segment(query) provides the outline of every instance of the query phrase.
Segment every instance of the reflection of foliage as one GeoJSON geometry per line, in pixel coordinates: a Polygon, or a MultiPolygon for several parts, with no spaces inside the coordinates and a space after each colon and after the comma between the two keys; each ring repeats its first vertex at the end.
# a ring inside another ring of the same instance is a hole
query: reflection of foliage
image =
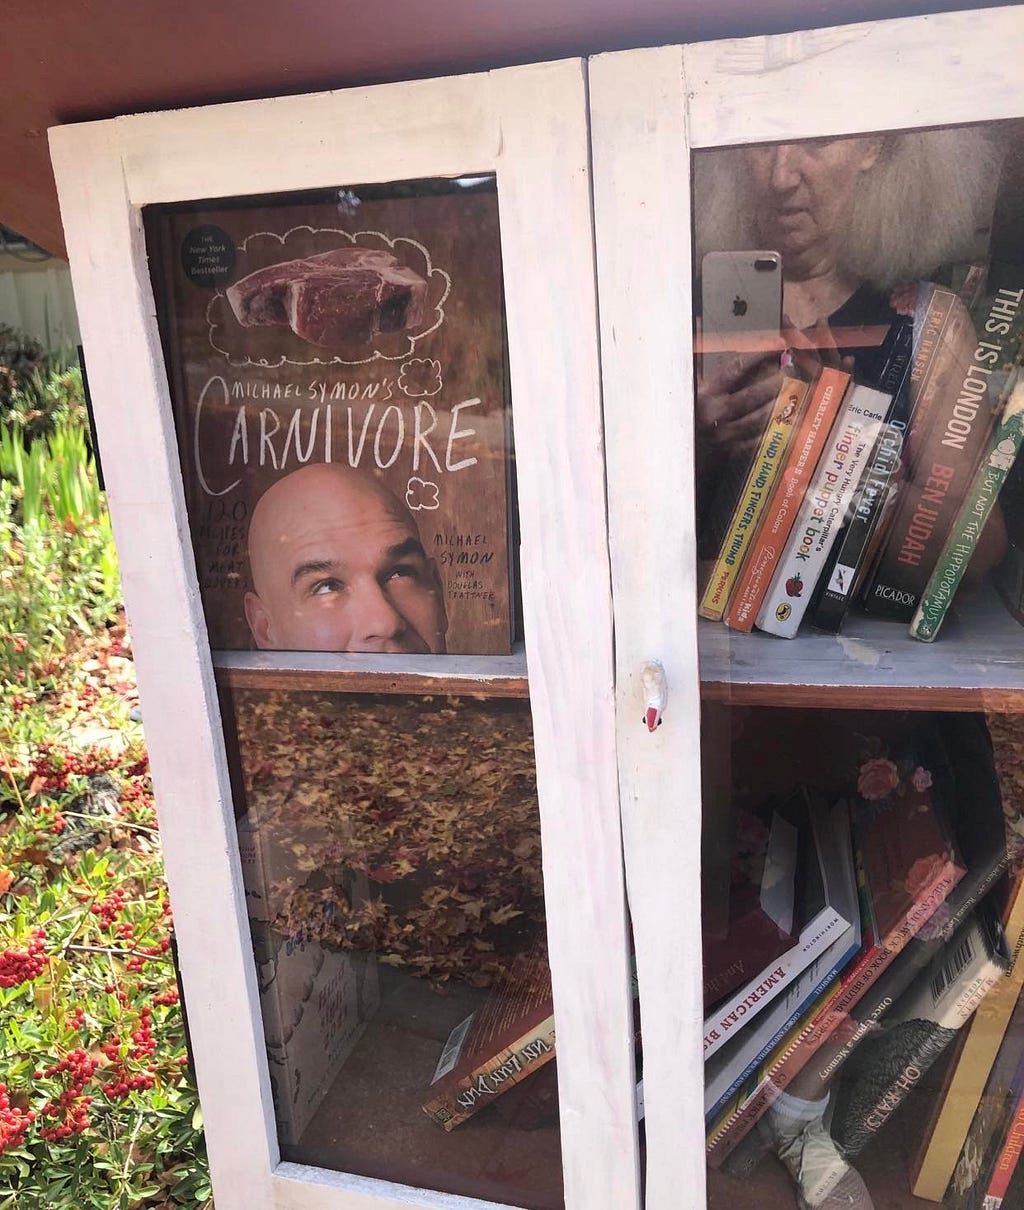
{"type": "Polygon", "coordinates": [[[376,951],[382,961],[409,969],[441,985],[454,975],[474,986],[488,986],[544,924],[539,826],[529,709],[521,703],[244,692],[236,695],[236,717],[249,823],[257,829],[268,878],[272,924],[287,935],[376,951]]]}

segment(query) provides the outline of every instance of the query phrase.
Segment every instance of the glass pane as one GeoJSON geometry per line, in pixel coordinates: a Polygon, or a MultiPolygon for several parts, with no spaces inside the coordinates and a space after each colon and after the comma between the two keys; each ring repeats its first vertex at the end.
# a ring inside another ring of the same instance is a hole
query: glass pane
{"type": "Polygon", "coordinates": [[[145,208],[146,228],[197,571],[213,648],[440,654],[508,654],[513,639],[513,592],[510,588],[509,440],[497,195],[493,177],[473,177],[145,208]]]}
{"type": "Polygon", "coordinates": [[[703,884],[705,1111],[710,1206],[872,1207],[979,1206],[1013,1176],[1024,1117],[1024,1006],[1017,1006],[1023,972],[1011,964],[1024,938],[1022,715],[1024,680],[1020,602],[1024,413],[1023,127],[1008,123],[709,150],[694,156],[698,486],[703,778],[703,884]]]}
{"type": "Polygon", "coordinates": [[[238,831],[283,1157],[290,1160],[541,1210],[562,1206],[554,1037],[529,703],[239,690],[224,702],[237,783],[238,831]]]}

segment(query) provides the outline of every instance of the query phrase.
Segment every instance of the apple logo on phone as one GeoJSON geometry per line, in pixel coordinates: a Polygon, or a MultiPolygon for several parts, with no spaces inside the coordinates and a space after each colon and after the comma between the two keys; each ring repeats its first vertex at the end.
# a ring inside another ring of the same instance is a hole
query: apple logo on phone
{"type": "Polygon", "coordinates": [[[748,305],[745,299],[737,295],[733,301],[732,306],[732,312],[734,316],[739,317],[746,316],[748,305]]]}

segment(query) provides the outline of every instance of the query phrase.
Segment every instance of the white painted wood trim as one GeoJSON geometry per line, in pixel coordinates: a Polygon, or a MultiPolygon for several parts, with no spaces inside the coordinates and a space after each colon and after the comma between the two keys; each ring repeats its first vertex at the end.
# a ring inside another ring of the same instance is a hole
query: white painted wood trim
{"type": "Polygon", "coordinates": [[[275,1170],[273,1180],[275,1210],[336,1210],[340,1204],[347,1210],[487,1210],[511,1210],[507,1205],[422,1190],[290,1163],[282,1163],[275,1170]]]}
{"type": "Polygon", "coordinates": [[[411,655],[370,655],[311,652],[294,652],[213,650],[212,657],[214,667],[220,669],[272,672],[358,673],[392,677],[419,676],[458,680],[475,680],[485,683],[527,676],[527,664],[524,646],[518,644],[512,654],[503,656],[411,655]]]}
{"type": "Polygon", "coordinates": [[[874,22],[762,37],[693,44],[683,50],[689,97],[690,146],[701,147],[981,121],[1019,116],[1023,107],[1020,64],[1024,55],[1024,13],[1019,5],[874,22]]]}
{"type": "Polygon", "coordinates": [[[673,1210],[704,1205],[702,1010],[700,915],[700,761],[693,490],[693,410],[690,293],[690,185],[681,47],[598,57],[590,65],[595,210],[609,494],[609,524],[616,623],[617,745],[628,892],[635,938],[644,1052],[647,1210],[673,1210]],[[642,665],[653,658],[663,663],[669,688],[663,724],[653,735],[643,723],[642,665]]]}
{"type": "Polygon", "coordinates": [[[635,1072],[616,764],[612,609],[605,512],[605,482],[585,80],[582,62],[504,70],[493,75],[494,101],[502,116],[498,181],[520,513],[523,606],[540,801],[546,905],[558,1038],[560,1115],[567,1210],[616,1210],[639,1204],[639,1172],[634,1102],[635,1072]]]}
{"type": "Polygon", "coordinates": [[[535,725],[549,932],[559,1036],[559,1077],[567,1210],[625,1210],[639,1204],[627,941],[615,764],[613,675],[586,106],[581,62],[502,70],[488,75],[126,118],[53,130],[51,141],[123,572],[158,797],[218,1210],[357,1210],[405,1205],[461,1206],[464,1201],[413,1199],[403,1187],[305,1171],[271,1179],[278,1154],[217,702],[195,575],[141,227],[141,206],[147,203],[441,175],[497,171],[522,515],[523,595],[535,725]]]}
{"type": "Polygon", "coordinates": [[[208,645],[188,539],[186,515],[139,212],[127,197],[115,123],[52,131],[51,148],[55,170],[130,625],[188,1010],[193,1059],[200,1084],[213,1183],[225,1210],[270,1207],[270,1171],[279,1158],[223,742],[208,645]]]}

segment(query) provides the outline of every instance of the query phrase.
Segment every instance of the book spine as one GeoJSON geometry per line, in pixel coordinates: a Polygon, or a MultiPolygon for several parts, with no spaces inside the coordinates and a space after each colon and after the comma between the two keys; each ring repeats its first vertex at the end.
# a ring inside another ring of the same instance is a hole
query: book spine
{"type": "Polygon", "coordinates": [[[706,1106],[705,1117],[706,1123],[712,1123],[731,1099],[794,1028],[812,1005],[816,1004],[826,992],[831,992],[843,968],[857,951],[852,946],[821,978],[813,988],[800,1002],[758,1052],[731,1081],[710,1106],[706,1106]]]}
{"type": "Polygon", "coordinates": [[[725,616],[726,625],[736,630],[751,631],[755,617],[771,581],[777,561],[788,539],[803,497],[805,485],[813,473],[850,380],[849,374],[825,366],[816,381],[798,430],[790,444],[789,454],[743,567],[725,616]]]}
{"type": "Polygon", "coordinates": [[[1008,973],[995,987],[966,1029],[966,1036],[955,1067],[942,1093],[942,1104],[914,1166],[912,1190],[916,1197],[937,1202],[942,1201],[967,1136],[984,1087],[1024,986],[1024,961],[1019,957],[1024,949],[1024,875],[1017,874],[1004,918],[1005,931],[1012,958],[1008,973]]]}
{"type": "Polygon", "coordinates": [[[795,637],[818,578],[841,526],[848,505],[855,491],[891,400],[879,391],[856,385],[850,392],[837,419],[808,491],[755,622],[758,628],[781,637],[795,637]]]}
{"type": "MultiPolygon", "coordinates": [[[[877,616],[909,623],[938,558],[942,541],[959,509],[991,429],[995,403],[990,390],[991,375],[1006,358],[1015,356],[1014,338],[1019,345],[1018,317],[1024,290],[998,289],[984,314],[982,337],[975,335],[973,355],[950,357],[935,391],[940,395],[930,427],[917,450],[910,452],[915,465],[897,508],[897,514],[864,603],[866,609],[877,616]]],[[[963,309],[965,338],[971,326],[967,312],[963,309]]],[[[951,328],[960,331],[960,323],[951,328]]]]}
{"type": "Polygon", "coordinates": [[[762,435],[761,441],[739,496],[713,570],[706,586],[699,609],[700,615],[711,620],[721,620],[758,524],[770,497],[808,390],[807,385],[799,380],[788,376],[783,380],[772,410],[772,416],[762,435]]]}
{"type": "Polygon", "coordinates": [[[808,1021],[798,1035],[775,1058],[764,1073],[755,1092],[715,1127],[713,1135],[709,1136],[706,1149],[708,1165],[717,1168],[754,1125],[782,1090],[790,1084],[818,1050],[847,1020],[850,1010],[864,993],[882,974],[940,905],[961,876],[961,870],[948,860],[920,895],[906,915],[889,933],[881,944],[868,951],[848,976],[844,977],[839,989],[819,1014],[808,1021]]]}
{"type": "Polygon", "coordinates": [[[1017,381],[1012,389],[1000,422],[992,437],[988,453],[977,470],[914,613],[909,632],[912,637],[924,641],[933,641],[937,635],[961,581],[999,494],[1024,440],[1024,382],[1017,381]]]}
{"type": "Polygon", "coordinates": [[[1024,1147],[1024,1093],[1018,1099],[1012,1113],[1003,1146],[1000,1152],[984,1198],[982,1210],[1000,1210],[1024,1147]]]}
{"type": "Polygon", "coordinates": [[[423,1107],[428,1116],[449,1131],[492,1102],[498,1096],[537,1070],[555,1056],[555,1031],[554,1016],[549,1016],[498,1053],[465,1074],[446,1078],[423,1107]]]}
{"type": "Polygon", "coordinates": [[[846,927],[848,923],[834,909],[826,908],[814,918],[812,930],[768,969],[763,971],[757,983],[753,986],[749,983],[734,997],[704,1021],[704,1057],[705,1061],[722,1046],[755,1015],[766,1007],[831,944],[838,930],[846,927]]]}
{"type": "MultiPolygon", "coordinates": [[[[909,319],[894,324],[893,349],[889,364],[879,383],[880,390],[893,395],[893,401],[855,497],[847,526],[834,547],[821,578],[820,592],[809,621],[818,629],[828,633],[839,633],[864,574],[895,476],[900,464],[906,433],[912,419],[919,392],[910,388],[921,376],[917,358],[910,360],[914,324],[909,319]]],[[[933,295],[925,321],[936,301],[933,295]]]]}

